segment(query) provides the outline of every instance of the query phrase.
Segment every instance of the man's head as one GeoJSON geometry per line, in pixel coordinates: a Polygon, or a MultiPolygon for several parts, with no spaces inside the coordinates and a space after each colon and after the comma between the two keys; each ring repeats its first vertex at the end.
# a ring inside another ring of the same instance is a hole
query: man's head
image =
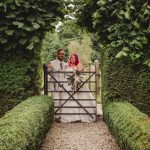
{"type": "Polygon", "coordinates": [[[58,49],[57,52],[57,59],[61,61],[65,60],[64,59],[65,53],[64,49],[58,49]]]}

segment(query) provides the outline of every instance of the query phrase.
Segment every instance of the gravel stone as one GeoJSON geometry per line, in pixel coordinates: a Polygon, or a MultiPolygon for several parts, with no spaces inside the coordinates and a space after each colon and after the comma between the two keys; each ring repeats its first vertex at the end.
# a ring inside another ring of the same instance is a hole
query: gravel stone
{"type": "Polygon", "coordinates": [[[88,123],[79,123],[81,122],[75,123],[60,123],[54,122],[51,129],[50,129],[45,138],[41,147],[41,150],[119,150],[119,148],[116,142],[113,137],[110,133],[106,124],[103,120],[102,117],[98,117],[97,121],[96,122],[88,123]]]}

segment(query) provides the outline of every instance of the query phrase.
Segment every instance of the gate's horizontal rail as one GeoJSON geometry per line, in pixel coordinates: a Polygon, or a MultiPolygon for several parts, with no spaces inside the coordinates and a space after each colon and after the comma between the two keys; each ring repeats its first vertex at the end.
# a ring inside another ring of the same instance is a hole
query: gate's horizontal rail
{"type": "MultiPolygon", "coordinates": [[[[80,106],[63,106],[63,108],[83,108],[80,106]]],[[[84,108],[95,108],[97,107],[91,106],[84,106],[84,108]]],[[[55,106],[54,108],[59,108],[59,106],[55,106]]]]}
{"type": "MultiPolygon", "coordinates": [[[[47,91],[50,92],[75,92],[73,91],[47,91]]],[[[97,92],[95,91],[76,91],[79,92],[90,92],[88,93],[93,92],[97,92]]]]}
{"type": "MultiPolygon", "coordinates": [[[[69,83],[69,81],[59,81],[59,83],[69,83]]],[[[55,82],[57,81],[47,81],[47,83],[54,83],[59,84],[55,82]]],[[[97,81],[87,81],[86,83],[92,82],[90,83],[95,83],[97,81]]],[[[83,80],[83,82],[84,82],[84,81],[83,80]]]]}
{"type": "MultiPolygon", "coordinates": [[[[96,101],[96,99],[76,99],[79,101],[96,101]]],[[[59,101],[65,101],[69,99],[67,99],[54,99],[52,100],[59,101]]],[[[70,99],[68,100],[70,101],[74,101],[74,99],[70,99]]]]}
{"type": "MultiPolygon", "coordinates": [[[[74,73],[71,71],[56,71],[52,72],[54,71],[50,71],[47,73],[74,73]]],[[[85,72],[81,72],[81,74],[88,73],[95,73],[95,71],[83,71],[85,72]]]]}
{"type": "Polygon", "coordinates": [[[57,113],[54,115],[90,115],[88,114],[92,115],[96,115],[96,113],[88,113],[90,114],[86,113],[57,113]]]}

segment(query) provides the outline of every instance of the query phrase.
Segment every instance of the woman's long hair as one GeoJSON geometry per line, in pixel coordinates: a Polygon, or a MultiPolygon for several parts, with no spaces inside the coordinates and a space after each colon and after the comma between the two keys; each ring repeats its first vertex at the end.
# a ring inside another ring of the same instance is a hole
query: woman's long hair
{"type": "Polygon", "coordinates": [[[80,62],[79,56],[75,53],[71,54],[69,58],[67,64],[68,62],[68,66],[72,65],[71,64],[71,58],[74,54],[75,58],[75,66],[77,66],[80,62]]]}

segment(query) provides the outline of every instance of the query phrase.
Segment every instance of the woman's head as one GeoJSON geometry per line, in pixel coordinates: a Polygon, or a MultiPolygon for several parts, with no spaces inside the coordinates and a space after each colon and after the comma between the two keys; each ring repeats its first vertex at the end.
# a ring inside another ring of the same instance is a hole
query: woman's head
{"type": "Polygon", "coordinates": [[[71,54],[71,55],[68,61],[69,66],[72,65],[78,66],[76,65],[78,65],[80,61],[79,62],[79,58],[77,54],[71,54]]]}

